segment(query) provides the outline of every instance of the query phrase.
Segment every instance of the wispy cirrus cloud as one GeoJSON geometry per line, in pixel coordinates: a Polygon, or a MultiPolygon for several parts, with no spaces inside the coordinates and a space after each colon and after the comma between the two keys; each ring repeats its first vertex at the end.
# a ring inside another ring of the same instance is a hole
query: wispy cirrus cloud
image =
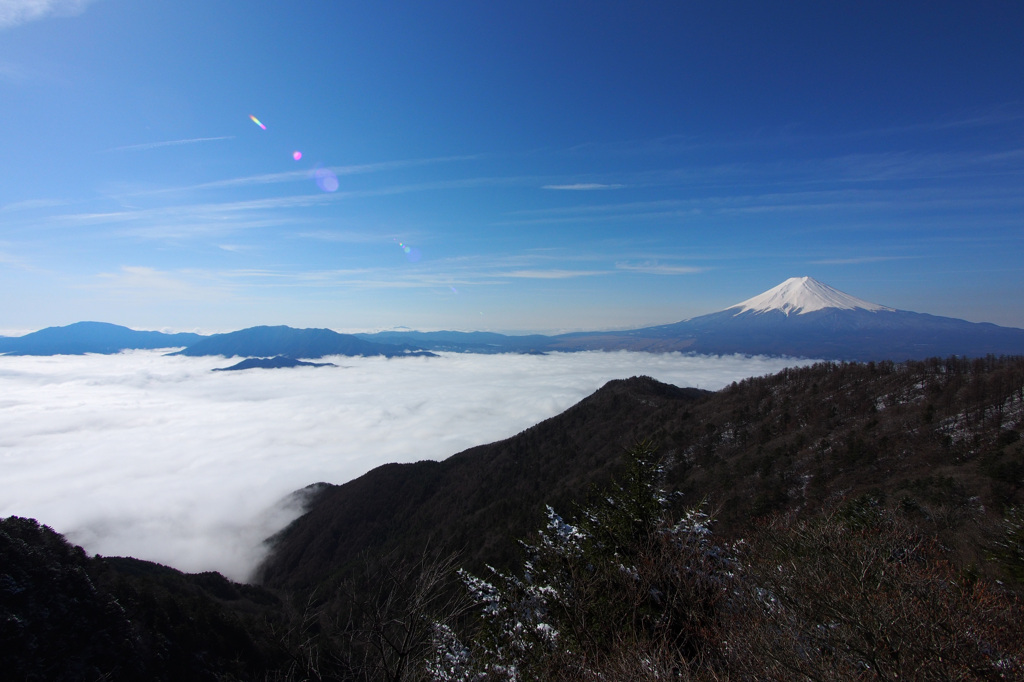
{"type": "Polygon", "coordinates": [[[143,151],[158,148],[185,145],[207,142],[235,139],[235,136],[218,136],[216,137],[205,137],[153,142],[122,146],[113,148],[111,151],[143,151]]]}
{"type": "Polygon", "coordinates": [[[211,202],[103,212],[69,213],[52,216],[48,221],[53,227],[66,228],[102,226],[112,230],[114,234],[156,239],[228,233],[252,228],[279,225],[283,222],[294,224],[300,220],[292,215],[280,217],[275,212],[319,206],[334,200],[338,195],[318,193],[264,198],[245,201],[211,202]]]}
{"type": "Polygon", "coordinates": [[[51,208],[68,203],[64,200],[50,199],[34,199],[20,201],[0,206],[0,211],[22,211],[51,208]]]}
{"type": "Polygon", "coordinates": [[[542,270],[535,269],[531,270],[519,270],[508,272],[495,273],[495,277],[505,277],[527,279],[565,279],[605,275],[608,271],[600,270],[577,270],[555,269],[542,270]]]}
{"type": "Polygon", "coordinates": [[[318,230],[308,231],[293,233],[292,237],[300,239],[305,239],[328,242],[354,244],[377,243],[383,240],[379,232],[367,231],[343,230],[325,230],[318,230]]]}
{"type": "Polygon", "coordinates": [[[576,191],[611,190],[624,188],[627,185],[619,184],[589,183],[575,183],[573,184],[558,184],[544,185],[541,189],[553,190],[576,191]]]}
{"type": "Polygon", "coordinates": [[[647,274],[664,275],[682,275],[702,273],[709,269],[704,267],[676,265],[672,265],[656,262],[645,262],[639,263],[619,262],[615,264],[617,270],[647,274]]]}
{"type": "Polygon", "coordinates": [[[730,153],[778,148],[805,148],[812,144],[825,144],[842,145],[861,140],[882,140],[899,136],[939,134],[966,129],[996,128],[1002,126],[1017,125],[1024,117],[1024,111],[1018,103],[958,112],[904,125],[882,126],[840,131],[815,132],[793,125],[783,126],[773,130],[730,131],[728,136],[689,135],[673,134],[651,138],[638,138],[596,143],[586,143],[565,149],[561,153],[576,156],[632,156],[669,157],[696,152],[721,151],[730,153]]]}
{"type": "Polygon", "coordinates": [[[804,164],[800,177],[772,192],[748,192],[745,182],[681,199],[549,207],[511,211],[491,224],[508,225],[601,223],[691,219],[757,213],[790,213],[805,215],[816,211],[847,217],[856,212],[888,213],[897,208],[901,211],[972,211],[992,209],[1017,211],[1024,200],[1014,179],[1020,174],[1011,168],[1017,157],[1006,153],[999,169],[993,159],[991,172],[979,172],[978,177],[986,180],[1003,174],[1009,181],[1002,183],[991,182],[975,186],[952,186],[940,179],[918,187],[908,187],[891,179],[888,186],[872,186],[868,179],[877,180],[885,176],[917,181],[911,166],[921,171],[928,163],[904,163],[905,159],[834,159],[813,165],[804,164]],[[818,181],[809,180],[817,172],[818,181]]]}
{"type": "Polygon", "coordinates": [[[0,29],[19,25],[51,16],[62,17],[80,15],[93,0],[3,0],[0,4],[0,29]]]}
{"type": "MultiPolygon", "coordinates": [[[[113,228],[113,233],[153,239],[174,238],[207,234],[223,234],[256,227],[268,227],[286,224],[293,226],[302,223],[301,209],[313,208],[353,199],[456,189],[502,183],[504,179],[474,178],[472,179],[389,186],[375,189],[331,192],[314,191],[303,193],[235,201],[215,201],[181,204],[171,204],[147,208],[130,208],[123,210],[56,214],[46,219],[45,224],[59,228],[102,226],[113,228]]],[[[286,175],[293,179],[309,179],[306,172],[268,176],[267,182],[280,182],[286,175]]],[[[327,232],[306,232],[305,236],[326,239],[327,232]]],[[[133,195],[118,195],[120,199],[156,192],[141,192],[133,195]]],[[[43,224],[36,223],[34,229],[43,224]]]]}
{"type": "MultiPolygon", "coordinates": [[[[464,155],[417,159],[408,159],[380,162],[334,166],[326,166],[322,168],[338,176],[366,174],[438,164],[480,159],[481,155],[464,155]]],[[[301,170],[280,173],[264,174],[225,179],[177,189],[208,189],[293,182],[308,179],[311,175],[311,171],[301,170]]]]}
{"type": "Polygon", "coordinates": [[[122,266],[117,271],[99,273],[90,288],[104,289],[115,293],[121,298],[154,303],[167,301],[184,302],[231,298],[233,294],[225,279],[221,277],[213,277],[201,271],[178,271],[172,272],[144,266],[122,266]]]}
{"type": "Polygon", "coordinates": [[[864,256],[860,257],[838,258],[814,260],[810,261],[811,264],[818,265],[853,265],[877,263],[902,260],[907,260],[920,258],[920,256],[864,256]]]}

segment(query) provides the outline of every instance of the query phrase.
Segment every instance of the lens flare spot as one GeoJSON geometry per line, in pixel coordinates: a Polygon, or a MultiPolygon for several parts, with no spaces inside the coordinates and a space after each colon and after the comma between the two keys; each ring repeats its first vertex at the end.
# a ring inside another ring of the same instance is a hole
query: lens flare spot
{"type": "Polygon", "coordinates": [[[267,129],[266,126],[253,115],[250,115],[249,118],[257,125],[262,129],[265,130],[267,129]]]}
{"type": "Polygon", "coordinates": [[[295,150],[292,154],[292,158],[296,161],[297,161],[301,160],[302,156],[303,156],[301,151],[295,150]]]}
{"type": "Polygon", "coordinates": [[[422,257],[420,250],[414,247],[407,245],[400,241],[394,240],[397,245],[401,248],[406,257],[409,262],[418,262],[422,257]]]}
{"type": "Polygon", "coordinates": [[[314,178],[318,187],[325,192],[335,192],[339,187],[339,182],[337,177],[330,169],[324,168],[317,168],[314,172],[314,178]]]}

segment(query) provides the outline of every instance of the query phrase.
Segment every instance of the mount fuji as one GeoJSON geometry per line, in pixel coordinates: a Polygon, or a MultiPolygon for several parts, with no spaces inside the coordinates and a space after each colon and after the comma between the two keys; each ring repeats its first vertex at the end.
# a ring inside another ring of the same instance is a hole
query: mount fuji
{"type": "Polygon", "coordinates": [[[736,315],[748,312],[760,314],[778,311],[788,316],[792,314],[805,314],[831,308],[841,310],[865,310],[871,312],[886,311],[895,313],[894,309],[861,300],[822,283],[810,277],[794,277],[763,293],[726,309],[737,310],[736,315]]]}
{"type": "Polygon", "coordinates": [[[658,352],[679,351],[713,354],[758,354],[848,360],[901,360],[953,355],[972,356],[1024,354],[1024,330],[894,309],[862,300],[808,277],[789,278],[772,289],[718,312],[672,324],[614,333],[579,333],[556,337],[551,350],[622,349],[658,352]]]}

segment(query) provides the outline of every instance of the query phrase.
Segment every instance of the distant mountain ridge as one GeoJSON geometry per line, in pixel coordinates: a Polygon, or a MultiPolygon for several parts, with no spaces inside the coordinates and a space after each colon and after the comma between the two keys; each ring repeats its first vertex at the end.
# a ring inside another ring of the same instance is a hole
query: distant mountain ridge
{"type": "Polygon", "coordinates": [[[111,323],[84,321],[61,327],[50,327],[18,337],[0,337],[0,353],[11,355],[79,355],[87,353],[109,354],[131,349],[155,349],[188,346],[204,337],[194,333],[178,333],[170,334],[153,331],[137,331],[111,323]]]}
{"type": "Polygon", "coordinates": [[[1024,330],[900,310],[860,299],[808,277],[794,277],[756,296],[721,311],[665,325],[615,332],[581,332],[551,336],[525,336],[456,332],[386,332],[359,337],[391,343],[404,343],[430,349],[466,352],[571,352],[591,350],[617,350],[713,354],[777,355],[839,360],[903,360],[956,355],[972,357],[1024,354],[1024,330]]]}
{"type": "Polygon", "coordinates": [[[353,335],[341,334],[328,329],[297,329],[285,326],[258,326],[234,332],[213,335],[202,339],[173,355],[198,356],[253,357],[283,356],[291,359],[306,358],[319,358],[330,355],[399,357],[433,355],[421,350],[363,340],[353,335]]]}
{"type": "Polygon", "coordinates": [[[370,341],[414,346],[435,351],[447,351],[486,354],[515,352],[520,353],[540,353],[550,350],[553,337],[538,334],[528,335],[507,335],[490,332],[437,331],[429,332],[411,331],[391,331],[356,334],[359,338],[370,341]]]}
{"type": "Polygon", "coordinates": [[[85,322],[58,328],[49,328],[20,337],[0,337],[0,353],[24,355],[112,353],[131,348],[185,347],[177,354],[193,356],[320,358],[329,355],[402,357],[432,355],[432,351],[475,353],[530,353],[626,350],[657,353],[672,352],[711,354],[776,355],[834,360],[909,360],[949,356],[1024,355],[1024,330],[896,309],[865,301],[808,277],[794,277],[754,297],[720,311],[670,324],[618,332],[584,332],[556,335],[506,335],[488,332],[434,331],[389,331],[370,334],[340,334],[328,329],[297,329],[285,326],[262,326],[209,336],[139,332],[105,323],[85,322]]]}

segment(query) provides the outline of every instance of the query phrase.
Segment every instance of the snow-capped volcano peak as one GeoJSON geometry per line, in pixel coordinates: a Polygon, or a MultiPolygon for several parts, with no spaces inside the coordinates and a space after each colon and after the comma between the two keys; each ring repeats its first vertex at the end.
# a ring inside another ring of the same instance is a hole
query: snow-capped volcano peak
{"type": "Polygon", "coordinates": [[[824,284],[810,277],[794,277],[763,293],[726,309],[735,310],[737,315],[749,311],[760,313],[776,310],[780,311],[788,316],[792,313],[803,314],[828,308],[834,308],[846,310],[889,311],[893,309],[859,299],[824,284]]]}

